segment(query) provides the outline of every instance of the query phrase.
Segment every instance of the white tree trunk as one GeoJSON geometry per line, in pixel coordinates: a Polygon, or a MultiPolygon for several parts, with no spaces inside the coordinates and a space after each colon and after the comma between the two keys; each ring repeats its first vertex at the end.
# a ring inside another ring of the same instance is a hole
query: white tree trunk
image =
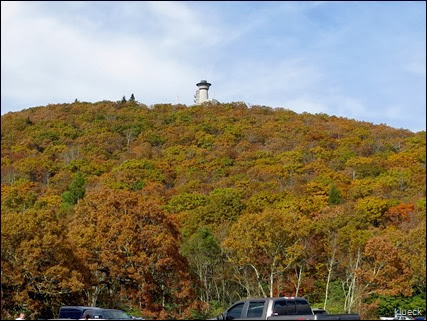
{"type": "Polygon", "coordinates": [[[323,309],[326,309],[328,297],[329,287],[331,277],[334,263],[335,263],[336,245],[336,240],[335,238],[333,245],[333,250],[332,255],[329,261],[328,270],[328,274],[326,287],[325,292],[325,297],[323,309]]]}
{"type": "Polygon", "coordinates": [[[273,268],[271,269],[270,278],[270,296],[271,298],[273,297],[273,293],[274,277],[273,268]]]}
{"type": "Polygon", "coordinates": [[[259,273],[255,266],[251,264],[249,264],[254,270],[255,271],[258,284],[258,286],[262,293],[263,297],[267,297],[267,296],[264,290],[260,281],[259,273]]]}
{"type": "Polygon", "coordinates": [[[359,268],[361,257],[360,247],[358,250],[357,257],[355,265],[353,272],[352,283],[352,289],[350,297],[348,309],[348,313],[351,313],[351,311],[356,300],[356,281],[357,277],[355,271],[359,268]]]}
{"type": "Polygon", "coordinates": [[[303,271],[303,267],[301,266],[299,266],[299,270],[297,266],[296,270],[297,278],[297,282],[295,295],[297,298],[299,291],[299,289],[301,284],[303,271]]]}

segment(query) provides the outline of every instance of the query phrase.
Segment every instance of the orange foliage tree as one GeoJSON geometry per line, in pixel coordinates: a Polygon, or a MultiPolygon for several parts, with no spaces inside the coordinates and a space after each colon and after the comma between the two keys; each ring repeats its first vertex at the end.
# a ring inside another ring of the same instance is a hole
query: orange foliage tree
{"type": "Polygon", "coordinates": [[[194,299],[187,261],[178,253],[179,237],[177,229],[165,215],[157,203],[134,192],[119,190],[101,189],[90,194],[78,203],[70,228],[69,237],[77,248],[78,256],[83,259],[88,269],[92,274],[92,283],[85,289],[87,296],[88,304],[96,304],[99,296],[107,296],[111,293],[121,294],[105,299],[116,305],[123,304],[135,305],[146,315],[165,317],[180,316],[194,299]]]}

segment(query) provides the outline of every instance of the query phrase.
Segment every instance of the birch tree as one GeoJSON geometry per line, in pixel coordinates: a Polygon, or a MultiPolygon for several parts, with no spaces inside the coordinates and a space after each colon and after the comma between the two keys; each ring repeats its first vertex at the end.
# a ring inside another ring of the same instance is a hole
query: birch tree
{"type": "Polygon", "coordinates": [[[253,270],[256,276],[257,283],[262,295],[273,297],[274,282],[277,275],[286,271],[296,261],[299,251],[294,249],[300,246],[301,238],[298,232],[300,220],[297,215],[292,213],[278,210],[266,210],[259,214],[246,214],[241,216],[236,223],[232,226],[227,238],[222,244],[227,251],[231,261],[241,266],[250,266],[253,270]]]}

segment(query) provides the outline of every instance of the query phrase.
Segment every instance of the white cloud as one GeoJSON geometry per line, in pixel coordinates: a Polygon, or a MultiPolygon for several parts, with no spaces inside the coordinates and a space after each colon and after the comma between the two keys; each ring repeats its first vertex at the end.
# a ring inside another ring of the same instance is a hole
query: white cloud
{"type": "MultiPolygon", "coordinates": [[[[119,34],[114,35],[108,39],[92,32],[86,32],[78,26],[66,24],[32,8],[33,12],[20,3],[14,3],[2,10],[2,76],[6,81],[2,82],[2,91],[13,100],[17,100],[28,107],[35,104],[44,104],[77,98],[88,101],[107,99],[118,100],[124,94],[128,95],[132,92],[144,102],[166,102],[174,101],[177,92],[185,92],[185,96],[191,97],[195,89],[191,87],[197,79],[197,73],[191,63],[179,61],[171,54],[158,55],[158,48],[149,41],[119,34]]],[[[189,18],[186,26],[182,29],[187,33],[181,36],[180,41],[196,41],[201,35],[190,31],[191,27],[197,30],[198,24],[192,25],[191,13],[181,6],[174,5],[173,13],[177,13],[177,24],[189,18]]]]}
{"type": "Polygon", "coordinates": [[[148,2],[147,6],[150,12],[151,19],[158,22],[158,28],[162,30],[158,37],[152,39],[152,45],[158,46],[158,49],[171,50],[171,49],[189,54],[193,51],[211,47],[217,45],[221,40],[224,34],[220,27],[214,24],[211,17],[205,12],[199,10],[191,9],[187,4],[179,2],[171,2],[156,1],[152,2],[148,2]]]}
{"type": "MultiPolygon", "coordinates": [[[[216,72],[214,65],[216,61],[214,52],[249,31],[255,24],[246,24],[242,29],[236,28],[231,33],[219,23],[214,15],[206,16],[206,12],[189,8],[186,3],[166,2],[125,2],[119,6],[109,7],[110,12],[98,15],[104,18],[114,16],[137,28],[152,27],[153,32],[132,32],[125,27],[121,30],[115,30],[116,21],[110,27],[107,20],[92,20],[82,13],[64,17],[65,7],[59,14],[59,8],[53,8],[47,3],[26,4],[18,2],[11,2],[5,7],[2,2],[2,33],[2,78],[6,80],[2,82],[2,91],[5,95],[2,110],[9,101],[14,101],[16,105],[6,107],[19,108],[78,99],[88,101],[94,101],[106,99],[117,100],[123,95],[134,93],[137,99],[147,104],[165,102],[174,102],[177,94],[181,97],[181,103],[192,104],[197,81],[216,72]],[[141,15],[148,18],[139,25],[134,25],[141,15]]],[[[90,10],[90,4],[82,2],[71,8],[76,12],[90,10]]]]}
{"type": "Polygon", "coordinates": [[[416,60],[411,61],[405,64],[403,67],[405,70],[415,75],[424,77],[425,79],[426,75],[426,61],[424,56],[424,59],[416,60]]]}

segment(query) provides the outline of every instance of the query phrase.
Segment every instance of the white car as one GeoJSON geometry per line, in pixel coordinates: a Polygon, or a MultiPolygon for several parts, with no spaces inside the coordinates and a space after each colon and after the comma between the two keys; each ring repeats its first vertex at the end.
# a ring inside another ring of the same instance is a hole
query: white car
{"type": "Polygon", "coordinates": [[[414,320],[414,318],[410,317],[412,316],[404,315],[398,315],[398,314],[392,319],[395,320],[414,320]]]}

